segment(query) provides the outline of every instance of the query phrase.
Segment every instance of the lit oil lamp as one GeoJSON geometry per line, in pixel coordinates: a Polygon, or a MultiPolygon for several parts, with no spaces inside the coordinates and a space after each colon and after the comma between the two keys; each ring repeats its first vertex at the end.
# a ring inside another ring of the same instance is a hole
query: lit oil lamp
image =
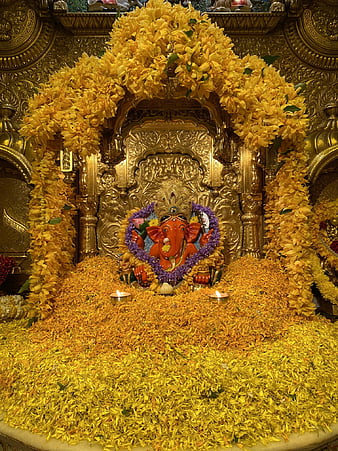
{"type": "Polygon", "coordinates": [[[131,293],[117,290],[113,292],[110,295],[113,302],[129,301],[133,298],[132,297],[131,293]]]}
{"type": "Polygon", "coordinates": [[[220,292],[216,290],[214,294],[210,294],[208,299],[219,302],[223,302],[227,300],[229,296],[229,294],[224,292],[220,292]]]}

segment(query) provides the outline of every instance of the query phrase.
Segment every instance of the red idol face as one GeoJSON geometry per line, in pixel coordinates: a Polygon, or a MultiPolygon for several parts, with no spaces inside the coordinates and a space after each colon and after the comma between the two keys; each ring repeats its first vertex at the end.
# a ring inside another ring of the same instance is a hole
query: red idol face
{"type": "Polygon", "coordinates": [[[164,257],[169,257],[176,256],[181,254],[185,244],[194,242],[198,237],[200,230],[200,223],[189,223],[183,218],[176,216],[171,216],[166,219],[158,226],[152,226],[147,228],[147,235],[158,245],[157,252],[164,257]]]}

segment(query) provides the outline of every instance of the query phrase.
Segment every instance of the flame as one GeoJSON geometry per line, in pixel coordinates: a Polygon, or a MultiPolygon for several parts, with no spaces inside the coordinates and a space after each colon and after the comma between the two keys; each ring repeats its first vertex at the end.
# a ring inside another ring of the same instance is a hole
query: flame
{"type": "Polygon", "coordinates": [[[215,295],[216,293],[217,298],[223,297],[222,296],[222,294],[218,291],[216,289],[215,295]]]}
{"type": "Polygon", "coordinates": [[[121,296],[121,292],[118,290],[116,290],[116,294],[118,298],[119,297],[121,296]]]}

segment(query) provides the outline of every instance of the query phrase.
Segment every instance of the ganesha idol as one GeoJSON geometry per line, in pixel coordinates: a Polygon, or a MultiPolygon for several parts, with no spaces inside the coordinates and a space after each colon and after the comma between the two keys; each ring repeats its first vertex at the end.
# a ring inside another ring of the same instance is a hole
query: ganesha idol
{"type": "Polygon", "coordinates": [[[210,286],[219,281],[222,273],[223,258],[218,220],[212,210],[207,207],[192,203],[190,217],[176,206],[171,206],[165,214],[158,217],[156,213],[155,202],[134,213],[129,217],[124,236],[123,251],[120,267],[121,279],[128,283],[136,283],[142,286],[163,294],[172,294],[175,290],[189,287],[191,289],[202,286],[210,286]]]}

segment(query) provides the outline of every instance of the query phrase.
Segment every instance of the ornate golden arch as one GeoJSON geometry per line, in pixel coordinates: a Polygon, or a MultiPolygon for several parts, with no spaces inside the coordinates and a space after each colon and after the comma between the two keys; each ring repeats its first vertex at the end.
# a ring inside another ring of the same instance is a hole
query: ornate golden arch
{"type": "Polygon", "coordinates": [[[31,164],[24,155],[20,152],[16,150],[6,146],[0,144],[0,158],[7,161],[13,165],[20,173],[26,182],[30,183],[32,168],[31,164]]]}
{"type": "Polygon", "coordinates": [[[318,154],[314,157],[310,163],[308,171],[308,175],[310,183],[315,183],[321,173],[325,167],[329,165],[333,162],[338,159],[338,145],[327,148],[318,154]]]}

